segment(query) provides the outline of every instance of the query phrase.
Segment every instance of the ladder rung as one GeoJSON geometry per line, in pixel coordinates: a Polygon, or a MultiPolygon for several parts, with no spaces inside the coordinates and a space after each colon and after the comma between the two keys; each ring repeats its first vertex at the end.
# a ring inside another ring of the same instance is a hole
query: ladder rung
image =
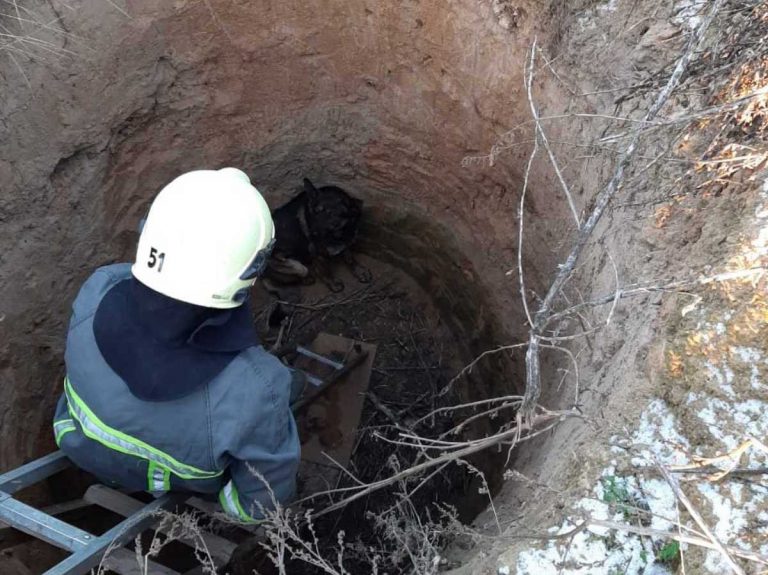
{"type": "Polygon", "coordinates": [[[17,500],[13,499],[9,494],[0,492],[0,520],[15,528],[68,551],[75,552],[81,550],[97,539],[97,537],[17,500]]]}
{"type": "Polygon", "coordinates": [[[48,455],[1,475],[0,476],[0,490],[11,494],[25,487],[40,481],[70,466],[71,464],[62,451],[57,451],[48,455]]]}
{"type": "Polygon", "coordinates": [[[340,370],[344,368],[344,364],[330,359],[322,355],[316,353],[312,351],[301,346],[297,346],[296,351],[300,354],[304,356],[334,368],[335,370],[340,370]]]}
{"type": "MultiPolygon", "coordinates": [[[[47,542],[70,551],[75,551],[74,547],[78,546],[81,540],[88,543],[96,539],[96,537],[61,521],[44,512],[39,511],[11,498],[6,498],[0,505],[0,516],[9,521],[14,523],[14,527],[47,542]],[[41,530],[40,520],[44,522],[41,530]]],[[[110,550],[109,556],[104,562],[105,566],[121,575],[146,575],[145,570],[140,566],[134,553],[121,547],[110,550]]],[[[149,572],[153,575],[180,575],[177,571],[148,560],[149,572]]],[[[81,500],[70,503],[70,507],[78,508],[90,504],[81,500]]]]}
{"type": "MultiPolygon", "coordinates": [[[[81,499],[76,499],[67,502],[59,503],[48,506],[40,510],[44,514],[52,516],[58,516],[93,505],[81,499]]],[[[0,541],[2,540],[5,532],[14,528],[10,525],[0,521],[0,541]]]]}
{"type": "Polygon", "coordinates": [[[157,520],[156,511],[172,508],[183,502],[185,496],[177,494],[166,494],[144,507],[142,511],[131,516],[102,535],[92,540],[87,547],[81,549],[56,566],[45,572],[45,575],[81,575],[99,563],[104,552],[111,547],[120,547],[140,533],[154,524],[157,520]]]}
{"type": "MultiPolygon", "coordinates": [[[[94,485],[89,488],[84,496],[85,500],[127,517],[141,510],[145,504],[130,496],[103,485],[94,485]]],[[[201,532],[200,534],[208,550],[212,556],[223,563],[227,562],[236,547],[236,544],[224,538],[211,533],[201,532]]],[[[195,547],[198,543],[195,538],[182,539],[183,542],[195,547]]]]}

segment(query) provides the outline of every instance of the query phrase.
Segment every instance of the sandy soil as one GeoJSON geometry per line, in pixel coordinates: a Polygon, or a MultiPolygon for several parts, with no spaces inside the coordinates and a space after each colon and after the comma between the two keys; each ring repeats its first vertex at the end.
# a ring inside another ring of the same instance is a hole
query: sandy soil
{"type": "MultiPolygon", "coordinates": [[[[427,0],[365,6],[334,0],[318,5],[297,2],[149,1],[108,2],[29,0],[22,21],[4,12],[0,22],[16,36],[1,54],[0,139],[0,435],[0,461],[5,468],[54,449],[48,423],[63,375],[62,346],[71,298],[95,265],[131,258],[138,222],[156,191],[180,170],[233,164],[246,169],[274,206],[289,197],[302,177],[342,185],[366,201],[366,223],[359,246],[417,297],[386,300],[383,324],[366,305],[355,314],[322,314],[305,325],[370,339],[408,331],[415,340],[385,346],[373,389],[400,394],[410,385],[431,391],[482,351],[520,342],[527,331],[518,288],[518,209],[524,175],[534,139],[524,81],[525,62],[535,36],[540,51],[532,92],[554,153],[582,218],[615,165],[616,157],[666,77],[692,31],[701,21],[700,4],[686,0],[582,2],[427,0]]],[[[543,404],[550,408],[579,408],[582,414],[516,451],[504,485],[494,485],[497,525],[490,512],[479,515],[472,544],[454,548],[443,568],[459,564],[463,573],[646,573],[674,571],[684,560],[689,572],[720,572],[719,558],[692,548],[659,562],[666,540],[584,529],[574,541],[519,539],[566,530],[582,514],[648,524],[627,506],[669,511],[674,501],[655,476],[647,480],[626,445],[644,443],[667,464],[730,449],[749,436],[764,435],[764,284],[751,278],[650,291],[623,299],[613,310],[600,305],[561,322],[556,334],[569,337],[586,328],[590,337],[563,340],[580,370],[560,350],[545,350],[543,404]]],[[[601,222],[559,306],[601,297],[620,286],[655,285],[764,265],[763,200],[764,108],[756,106],[718,126],[707,122],[650,127],[624,186],[601,222]]],[[[738,35],[748,29],[759,35],[766,20],[751,13],[746,2],[728,1],[698,62],[660,116],[670,119],[762,88],[763,68],[742,70],[740,58],[760,58],[759,37],[738,35]],[[748,76],[748,85],[719,89],[748,76]]],[[[535,308],[575,235],[574,222],[546,153],[541,149],[530,170],[524,213],[525,300],[535,308]]],[[[715,483],[699,480],[684,487],[724,541],[758,550],[765,520],[762,495],[755,483],[715,483]]],[[[463,400],[521,390],[523,355],[511,352],[489,356],[457,390],[463,400]]],[[[750,450],[748,465],[763,461],[750,450]]]]}

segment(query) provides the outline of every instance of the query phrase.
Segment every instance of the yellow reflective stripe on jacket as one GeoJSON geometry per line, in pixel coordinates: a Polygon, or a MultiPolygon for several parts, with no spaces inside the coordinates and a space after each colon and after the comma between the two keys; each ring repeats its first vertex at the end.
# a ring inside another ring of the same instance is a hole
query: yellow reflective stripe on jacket
{"type": "Polygon", "coordinates": [[[179,462],[171,456],[138,439],[110,427],[101,421],[90,409],[76,393],[67,376],[64,383],[69,413],[77,420],[86,436],[115,451],[145,459],[183,479],[203,479],[214,478],[222,475],[224,471],[212,471],[204,470],[179,462]]]}
{"type": "Polygon", "coordinates": [[[151,460],[148,465],[147,478],[147,491],[152,492],[166,492],[170,490],[170,471],[151,460]]]}
{"type": "Polygon", "coordinates": [[[56,445],[60,447],[61,440],[65,434],[70,432],[76,430],[76,427],[73,419],[67,418],[59,421],[55,421],[53,425],[56,445]]]}
{"type": "Polygon", "coordinates": [[[230,480],[221,490],[219,494],[219,501],[222,507],[228,515],[237,518],[246,523],[256,523],[257,521],[244,511],[239,499],[239,495],[234,483],[230,480]]]}

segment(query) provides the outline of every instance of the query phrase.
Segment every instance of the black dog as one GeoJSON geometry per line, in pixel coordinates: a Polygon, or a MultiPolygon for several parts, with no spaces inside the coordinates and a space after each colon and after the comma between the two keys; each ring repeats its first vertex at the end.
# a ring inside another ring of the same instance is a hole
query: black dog
{"type": "Polygon", "coordinates": [[[302,280],[312,282],[314,276],[319,276],[333,292],[344,290],[344,283],[329,276],[328,259],[343,255],[353,274],[360,282],[367,283],[372,277],[369,270],[355,261],[350,249],[356,237],[362,213],[362,201],[352,197],[336,185],[317,188],[305,177],[303,191],[287,203],[272,212],[275,229],[275,246],[267,268],[266,277],[280,283],[291,283],[302,280]]]}

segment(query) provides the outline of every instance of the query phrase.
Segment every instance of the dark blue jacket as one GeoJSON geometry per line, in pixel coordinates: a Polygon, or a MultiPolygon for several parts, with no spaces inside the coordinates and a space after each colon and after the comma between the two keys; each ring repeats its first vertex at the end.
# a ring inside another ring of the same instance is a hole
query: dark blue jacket
{"type": "Polygon", "coordinates": [[[65,356],[67,374],[54,421],[55,441],[73,462],[108,484],[152,492],[179,491],[218,494],[223,508],[228,514],[245,521],[261,518],[260,505],[271,507],[271,498],[265,484],[269,484],[278,501],[285,502],[293,496],[300,454],[300,444],[295,423],[289,406],[292,376],[290,370],[260,346],[251,346],[241,351],[211,380],[183,397],[166,401],[146,401],[136,397],[103,357],[96,342],[93,325],[96,310],[107,292],[119,282],[130,278],[130,265],[117,264],[98,269],[84,284],[73,305],[65,356]]]}

